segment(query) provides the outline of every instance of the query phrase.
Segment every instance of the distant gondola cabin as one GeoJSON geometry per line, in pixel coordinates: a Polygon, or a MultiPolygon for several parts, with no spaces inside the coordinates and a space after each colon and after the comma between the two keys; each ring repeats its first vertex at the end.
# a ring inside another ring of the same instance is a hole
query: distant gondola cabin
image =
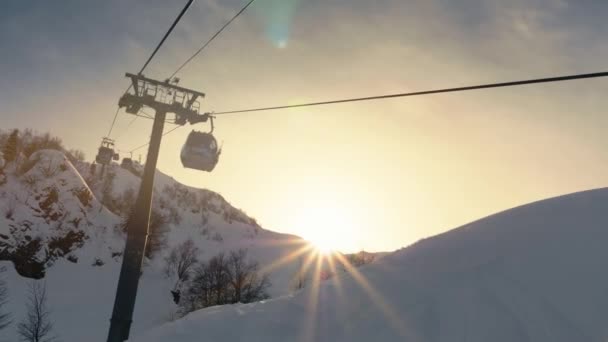
{"type": "Polygon", "coordinates": [[[109,147],[104,146],[100,146],[102,147],[99,147],[98,153],[96,157],[96,161],[98,164],[107,165],[111,163],[115,156],[115,153],[113,149],[109,147]]]}

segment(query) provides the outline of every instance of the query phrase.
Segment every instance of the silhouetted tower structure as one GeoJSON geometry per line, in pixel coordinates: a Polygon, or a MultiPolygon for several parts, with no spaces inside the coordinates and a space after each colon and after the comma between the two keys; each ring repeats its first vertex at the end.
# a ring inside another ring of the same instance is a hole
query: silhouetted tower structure
{"type": "Polygon", "coordinates": [[[132,88],[119,99],[119,107],[125,107],[127,113],[137,115],[144,106],[151,108],[155,111],[153,127],[146,161],[137,200],[132,212],[127,222],[127,237],[112,316],[107,342],[122,342],[128,339],[130,330],[145,248],[147,241],[155,172],[163,133],[164,124],[168,113],[174,113],[176,124],[183,125],[187,122],[193,124],[201,122],[206,122],[209,118],[209,114],[199,114],[199,104],[197,100],[204,97],[203,93],[177,86],[168,80],[163,82],[147,78],[142,75],[126,74],[132,81],[132,88]]]}

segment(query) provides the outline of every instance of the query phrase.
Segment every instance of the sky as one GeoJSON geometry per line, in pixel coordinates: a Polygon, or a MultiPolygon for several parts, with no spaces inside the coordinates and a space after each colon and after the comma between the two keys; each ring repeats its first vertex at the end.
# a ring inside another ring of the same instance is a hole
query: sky
{"type": "MultiPolygon", "coordinates": [[[[185,184],[215,190],[269,229],[330,242],[337,250],[391,251],[493,213],[522,204],[562,194],[608,185],[608,152],[605,148],[608,119],[604,111],[608,79],[590,80],[277,111],[223,116],[216,120],[215,135],[223,145],[222,159],[212,174],[182,169],[178,152],[191,129],[208,130],[207,126],[184,127],[164,138],[157,168],[185,184]]],[[[606,70],[608,3],[602,0],[375,0],[259,0],[179,74],[180,85],[207,93],[201,105],[203,111],[219,111],[327,100],[606,70]]],[[[68,147],[83,149],[91,160],[103,136],[107,135],[120,95],[128,85],[124,72],[136,73],[186,1],[138,0],[81,1],[3,0],[0,16],[0,128],[32,128],[61,136],[68,147]]],[[[244,4],[244,0],[197,0],[144,74],[151,78],[165,79],[244,4]]],[[[122,152],[147,142],[152,122],[120,113],[112,134],[122,152]]],[[[145,159],[145,148],[133,156],[145,159]]]]}

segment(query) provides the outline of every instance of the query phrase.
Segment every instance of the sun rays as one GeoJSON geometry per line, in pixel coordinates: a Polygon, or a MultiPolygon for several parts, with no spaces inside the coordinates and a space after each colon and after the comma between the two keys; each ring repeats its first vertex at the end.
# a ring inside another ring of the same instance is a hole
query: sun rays
{"type": "Polygon", "coordinates": [[[292,252],[287,255],[264,267],[261,271],[262,274],[266,273],[270,273],[275,270],[286,265],[300,257],[308,253],[314,252],[315,247],[309,244],[306,244],[292,252]]]}
{"type": "MultiPolygon", "coordinates": [[[[372,284],[343,254],[336,252],[326,252],[309,243],[301,246],[284,257],[265,267],[263,271],[268,272],[291,263],[299,259],[299,268],[294,279],[298,284],[297,288],[307,292],[304,310],[305,314],[302,321],[302,328],[299,341],[306,342],[311,342],[318,339],[320,318],[322,314],[327,314],[327,310],[341,310],[340,306],[347,303],[344,294],[344,285],[351,278],[383,316],[390,328],[402,338],[409,336],[407,326],[404,319],[372,284]],[[336,302],[329,302],[330,306],[325,306],[320,307],[321,298],[325,298],[329,291],[333,291],[337,297],[335,298],[336,302]],[[331,281],[331,284],[323,285],[324,280],[331,281]]],[[[337,311],[332,314],[342,314],[337,311]]]]}
{"type": "Polygon", "coordinates": [[[381,312],[387,320],[394,331],[398,333],[403,338],[409,335],[406,327],[406,323],[403,319],[390,304],[371,284],[362,273],[361,273],[341,254],[336,254],[336,258],[340,262],[347,272],[365,292],[370,298],[374,304],[381,312]]]}

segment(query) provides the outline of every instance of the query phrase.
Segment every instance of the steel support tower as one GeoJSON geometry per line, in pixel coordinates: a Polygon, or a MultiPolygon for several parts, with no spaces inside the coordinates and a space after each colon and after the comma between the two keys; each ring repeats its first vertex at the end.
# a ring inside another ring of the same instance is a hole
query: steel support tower
{"type": "Polygon", "coordinates": [[[126,76],[132,80],[132,88],[119,99],[119,107],[125,107],[127,113],[137,115],[144,106],[153,109],[155,113],[153,127],[147,157],[136,203],[127,222],[127,237],[112,315],[107,342],[121,342],[128,340],[130,331],[140,275],[147,241],[155,174],[163,132],[164,125],[169,113],[175,114],[174,122],[179,125],[183,125],[187,122],[192,124],[208,121],[209,114],[199,114],[199,104],[197,100],[204,97],[203,93],[177,86],[168,80],[163,82],[147,78],[140,74],[136,75],[127,73],[126,76]]]}

